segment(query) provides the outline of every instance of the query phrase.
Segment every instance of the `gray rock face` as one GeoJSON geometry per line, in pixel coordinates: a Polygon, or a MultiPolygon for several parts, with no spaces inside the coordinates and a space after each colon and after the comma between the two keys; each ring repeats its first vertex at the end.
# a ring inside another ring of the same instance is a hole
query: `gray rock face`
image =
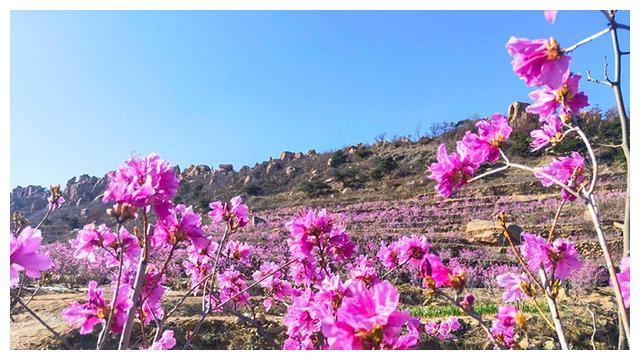
{"type": "Polygon", "coordinates": [[[270,162],[267,166],[266,170],[267,174],[270,174],[276,171],[282,170],[283,167],[282,166],[279,162],[275,161],[274,162],[270,162]]]}
{"type": "MultiPolygon", "coordinates": [[[[504,236],[500,226],[496,221],[482,220],[472,220],[466,224],[466,237],[469,242],[478,243],[484,243],[494,245],[504,245],[509,243],[504,236]]],[[[507,227],[514,241],[519,243],[520,236],[522,229],[518,226],[514,224],[508,223],[507,227]]]]}
{"type": "Polygon", "coordinates": [[[280,153],[280,160],[285,161],[291,160],[294,159],[295,154],[292,152],[288,151],[284,151],[280,153]]]}
{"type": "Polygon", "coordinates": [[[108,184],[108,177],[106,176],[101,179],[94,176],[82,175],[77,179],[74,177],[67,182],[63,195],[67,202],[78,205],[92,201],[104,193],[108,184]]]}
{"type": "Polygon", "coordinates": [[[10,205],[11,211],[23,211],[27,216],[36,211],[43,209],[47,206],[49,193],[48,190],[43,187],[30,185],[32,186],[22,187],[18,186],[10,193],[10,205]]]}
{"type": "Polygon", "coordinates": [[[220,164],[219,166],[219,170],[225,172],[232,172],[234,171],[233,166],[232,164],[220,164]]]}
{"type": "Polygon", "coordinates": [[[526,111],[526,107],[530,104],[522,102],[518,102],[516,101],[511,104],[508,111],[508,116],[509,122],[512,127],[515,131],[527,133],[534,129],[538,127],[538,121],[539,117],[537,115],[528,113],[526,111]]]}

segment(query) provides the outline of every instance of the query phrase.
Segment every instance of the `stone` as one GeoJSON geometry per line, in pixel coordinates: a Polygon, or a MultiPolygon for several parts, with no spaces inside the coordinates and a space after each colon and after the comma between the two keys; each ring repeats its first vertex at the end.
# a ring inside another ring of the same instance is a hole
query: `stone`
{"type": "Polygon", "coordinates": [[[309,156],[313,156],[317,155],[317,153],[315,149],[311,149],[307,151],[307,155],[309,156]]]}
{"type": "Polygon", "coordinates": [[[530,131],[539,127],[538,120],[539,116],[535,114],[531,114],[526,112],[526,108],[530,103],[520,102],[516,101],[511,104],[508,111],[508,116],[509,122],[513,129],[515,131],[524,133],[529,134],[530,131]]]}
{"type": "Polygon", "coordinates": [[[220,164],[219,166],[219,170],[223,172],[232,172],[234,171],[233,166],[232,164],[220,164]]]}
{"type": "Polygon", "coordinates": [[[297,152],[296,154],[295,152],[294,159],[302,159],[304,156],[305,155],[301,152],[297,152]]]}
{"type": "Polygon", "coordinates": [[[347,187],[342,190],[342,194],[347,194],[352,192],[353,190],[349,187],[347,187]]]}
{"type": "MultiPolygon", "coordinates": [[[[502,230],[498,222],[486,220],[472,220],[466,224],[466,239],[470,242],[484,243],[494,245],[504,245],[508,243],[502,232],[502,230]]],[[[520,242],[520,234],[522,233],[522,229],[518,226],[511,223],[507,223],[507,227],[516,245],[520,242]]]]}
{"type": "Polygon", "coordinates": [[[282,166],[279,162],[275,161],[268,163],[266,170],[267,174],[270,174],[276,171],[282,170],[282,166]]]}
{"type": "Polygon", "coordinates": [[[280,160],[285,161],[292,160],[294,157],[294,153],[289,151],[284,151],[280,153],[280,160]]]}
{"type": "Polygon", "coordinates": [[[267,220],[263,218],[257,216],[253,216],[252,219],[252,226],[256,227],[254,226],[261,224],[266,224],[267,222],[267,220]]]}
{"type": "Polygon", "coordinates": [[[298,169],[292,166],[288,166],[285,171],[287,176],[289,177],[296,173],[298,169]]]}

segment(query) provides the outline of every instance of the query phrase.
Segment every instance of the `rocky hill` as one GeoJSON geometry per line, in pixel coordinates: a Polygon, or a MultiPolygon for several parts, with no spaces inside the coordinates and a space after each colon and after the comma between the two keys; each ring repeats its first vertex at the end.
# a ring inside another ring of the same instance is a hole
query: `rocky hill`
{"type": "MultiPolygon", "coordinates": [[[[433,127],[430,135],[414,139],[410,137],[396,137],[392,139],[377,138],[373,144],[359,144],[320,154],[313,149],[304,153],[283,151],[278,158],[266,160],[251,167],[246,166],[236,170],[229,163],[213,166],[202,164],[175,170],[181,181],[181,187],[175,201],[193,205],[197,211],[206,212],[209,202],[227,199],[238,194],[243,195],[255,214],[268,214],[278,209],[305,206],[323,206],[330,207],[381,201],[427,198],[431,201],[439,201],[433,190],[434,183],[427,178],[429,164],[434,161],[437,147],[441,142],[447,143],[449,149],[454,149],[454,143],[473,127],[474,120],[464,120],[453,123],[443,123],[433,127]]],[[[62,192],[67,202],[44,223],[45,242],[65,240],[86,222],[110,222],[105,213],[108,205],[103,203],[101,197],[108,183],[107,176],[99,177],[83,175],[69,180],[62,192]]],[[[513,196],[551,193],[555,190],[544,189],[529,174],[515,174],[504,181],[479,181],[455,196],[461,199],[476,196],[498,195],[513,196]]],[[[535,165],[546,162],[549,154],[533,155],[528,152],[528,132],[537,126],[537,119],[524,112],[526,104],[514,103],[509,108],[510,120],[515,129],[507,152],[513,158],[535,165]]],[[[48,189],[36,185],[12,189],[10,206],[12,213],[20,212],[33,223],[40,222],[47,209],[48,189]]],[[[617,121],[592,113],[583,113],[582,121],[599,143],[615,143],[617,121]]],[[[620,190],[624,181],[624,174],[620,173],[618,148],[601,147],[597,150],[602,162],[606,164],[605,177],[609,179],[601,186],[620,190]]],[[[551,150],[551,154],[568,150],[559,147],[551,150]]]]}

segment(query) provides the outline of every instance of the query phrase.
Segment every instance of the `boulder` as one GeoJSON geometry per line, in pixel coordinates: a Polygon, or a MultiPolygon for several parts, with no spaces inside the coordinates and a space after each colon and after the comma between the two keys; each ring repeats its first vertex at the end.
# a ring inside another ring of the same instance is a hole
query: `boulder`
{"type": "Polygon", "coordinates": [[[279,162],[275,161],[271,161],[267,166],[266,170],[267,174],[270,174],[276,171],[282,170],[283,167],[282,166],[279,162]]]}
{"type": "Polygon", "coordinates": [[[220,164],[219,166],[219,170],[222,172],[232,172],[234,171],[233,166],[232,164],[220,164]]]}
{"type": "Polygon", "coordinates": [[[263,218],[257,216],[253,216],[252,219],[252,226],[255,226],[261,224],[266,224],[267,222],[267,220],[263,218]]]}
{"type": "Polygon", "coordinates": [[[287,176],[289,177],[293,175],[297,172],[297,168],[296,168],[292,166],[288,166],[285,171],[287,176]]]}
{"type": "Polygon", "coordinates": [[[284,151],[280,153],[280,160],[285,161],[291,160],[294,159],[294,153],[289,151],[284,151]]]}
{"type": "Polygon", "coordinates": [[[313,156],[317,155],[317,153],[315,149],[311,149],[307,151],[307,155],[309,156],[313,156]]]}
{"type": "Polygon", "coordinates": [[[514,131],[525,133],[529,133],[530,131],[539,127],[538,120],[539,119],[538,115],[532,114],[526,112],[526,108],[529,104],[524,102],[520,102],[516,101],[511,104],[508,111],[508,116],[509,122],[512,127],[514,131]]]}
{"type": "Polygon", "coordinates": [[[302,159],[304,156],[305,155],[301,152],[297,152],[296,154],[295,152],[294,159],[302,159]]]}
{"type": "MultiPolygon", "coordinates": [[[[498,222],[486,220],[472,220],[466,224],[466,238],[469,242],[478,243],[484,243],[494,245],[504,245],[508,243],[502,232],[502,230],[498,222]]],[[[519,226],[508,222],[507,227],[515,243],[519,243],[522,230],[519,226]]]]}

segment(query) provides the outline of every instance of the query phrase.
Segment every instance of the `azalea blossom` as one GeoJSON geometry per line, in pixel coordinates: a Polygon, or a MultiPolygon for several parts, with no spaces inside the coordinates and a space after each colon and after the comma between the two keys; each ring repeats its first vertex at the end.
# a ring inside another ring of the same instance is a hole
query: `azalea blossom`
{"type": "Polygon", "coordinates": [[[524,80],[527,86],[548,86],[555,89],[559,87],[564,79],[568,76],[569,70],[569,63],[570,57],[563,53],[558,42],[554,38],[531,40],[524,38],[517,38],[512,36],[509,40],[506,46],[508,52],[513,58],[512,62],[513,70],[518,76],[524,80]]]}
{"type": "Polygon", "coordinates": [[[48,203],[49,203],[48,207],[49,211],[55,210],[56,209],[62,206],[65,202],[65,200],[63,196],[62,196],[60,184],[55,186],[50,186],[50,195],[48,198],[48,203]]]}
{"type": "Polygon", "coordinates": [[[294,294],[294,290],[288,281],[283,280],[283,274],[281,270],[277,270],[279,266],[272,262],[266,262],[261,265],[259,270],[253,273],[253,277],[254,281],[260,281],[260,286],[266,290],[265,299],[262,301],[266,311],[269,311],[272,306],[274,301],[282,301],[294,294]]]}
{"type": "Polygon", "coordinates": [[[137,208],[143,208],[152,204],[159,218],[166,216],[167,205],[177,192],[179,181],[169,163],[163,160],[156,154],[151,154],[144,158],[139,158],[135,155],[117,170],[108,174],[109,184],[103,198],[103,202],[113,201],[117,203],[130,205],[137,208]]]}
{"type": "MultiPolygon", "coordinates": [[[[620,262],[619,271],[616,276],[618,281],[623,299],[624,306],[629,309],[630,303],[630,257],[623,257],[620,262]]],[[[612,286],[611,280],[609,280],[610,285],[612,286]]]]}
{"type": "Polygon", "coordinates": [[[247,264],[250,262],[251,246],[246,243],[232,240],[227,242],[225,249],[223,251],[223,255],[232,261],[247,264]]]}
{"type": "Polygon", "coordinates": [[[78,259],[86,259],[91,262],[95,262],[95,250],[107,246],[111,246],[116,243],[117,235],[106,224],[102,224],[96,227],[96,225],[92,223],[84,226],[78,233],[75,239],[71,239],[69,242],[75,250],[74,257],[78,259]]]}
{"type": "Polygon", "coordinates": [[[561,239],[557,239],[550,244],[543,237],[531,233],[523,232],[521,236],[524,240],[524,244],[521,247],[521,252],[523,256],[527,261],[529,268],[533,271],[542,267],[548,275],[553,271],[554,278],[561,280],[566,279],[572,271],[580,268],[581,264],[577,250],[575,248],[575,244],[567,240],[561,239]]]}
{"type": "Polygon", "coordinates": [[[421,263],[420,268],[420,275],[422,279],[423,287],[432,289],[450,285],[450,279],[451,271],[443,265],[442,261],[436,254],[428,254],[421,263]]]}
{"type": "MultiPolygon", "coordinates": [[[[351,286],[351,295],[343,298],[340,307],[337,311],[337,319],[325,318],[322,325],[322,333],[326,338],[330,349],[375,349],[398,348],[396,343],[402,331],[404,325],[408,323],[410,319],[409,313],[397,310],[399,299],[399,292],[387,281],[383,281],[374,285],[369,289],[363,282],[355,281],[351,286]]],[[[415,343],[404,343],[404,348],[412,347],[415,343]]]]}
{"type": "Polygon", "coordinates": [[[505,289],[505,291],[502,296],[502,300],[507,303],[512,303],[517,301],[521,299],[527,299],[528,297],[523,290],[523,287],[528,286],[528,277],[524,274],[508,273],[504,273],[496,277],[497,284],[505,289]]]}
{"type": "Polygon", "coordinates": [[[27,277],[36,279],[40,277],[40,273],[51,268],[52,263],[48,255],[40,252],[39,248],[41,247],[42,237],[40,230],[35,229],[28,226],[21,231],[16,238],[11,232],[10,237],[10,287],[14,287],[18,285],[20,279],[19,274],[24,271],[24,273],[27,277]]]}
{"type": "Polygon", "coordinates": [[[384,241],[382,241],[379,249],[376,255],[386,269],[394,269],[399,266],[400,262],[399,261],[400,254],[399,253],[399,243],[396,241],[386,245],[384,241]]]}
{"type": "Polygon", "coordinates": [[[460,329],[461,325],[457,317],[452,316],[447,319],[440,322],[430,321],[425,324],[424,328],[427,335],[438,338],[441,341],[445,341],[451,339],[453,335],[453,333],[460,329]]]}
{"type": "Polygon", "coordinates": [[[546,21],[552,24],[555,22],[558,11],[556,10],[546,10],[545,9],[544,14],[546,21]]]}
{"type": "Polygon", "coordinates": [[[550,144],[554,145],[561,141],[563,137],[563,123],[559,116],[552,114],[544,118],[542,128],[531,131],[530,136],[534,139],[531,143],[531,151],[534,152],[541,149],[550,144]]]}
{"type": "Polygon", "coordinates": [[[552,88],[547,85],[528,94],[534,103],[528,106],[526,110],[530,113],[537,114],[542,118],[546,118],[555,112],[560,105],[561,109],[561,118],[565,123],[570,121],[571,114],[575,114],[589,105],[588,98],[584,93],[579,91],[579,82],[582,77],[578,74],[571,73],[568,77],[562,81],[562,84],[557,88],[552,88]]]}
{"type": "Polygon", "coordinates": [[[286,350],[303,349],[313,349],[322,345],[317,342],[318,337],[315,335],[321,331],[321,313],[318,309],[314,297],[314,292],[308,289],[299,293],[287,307],[287,313],[283,319],[283,323],[287,328],[287,333],[288,338],[283,347],[286,350]]]}
{"type": "MultiPolygon", "coordinates": [[[[555,183],[547,177],[542,175],[538,172],[544,173],[566,185],[573,190],[577,192],[582,185],[585,179],[584,175],[585,165],[584,159],[579,153],[574,151],[570,156],[564,157],[556,157],[548,166],[534,169],[537,171],[534,175],[539,179],[544,187],[548,187],[554,185],[555,183]]],[[[573,201],[577,198],[572,194],[568,192],[563,187],[562,192],[562,198],[569,201],[573,201]]]]}
{"type": "Polygon", "coordinates": [[[139,239],[128,231],[125,227],[120,227],[119,241],[110,237],[105,238],[103,235],[103,246],[114,250],[117,257],[111,256],[111,254],[107,255],[106,265],[109,267],[115,267],[119,266],[119,262],[121,256],[125,256],[122,260],[124,267],[130,267],[137,263],[138,260],[141,253],[141,249],[139,239]]]}
{"type": "Polygon", "coordinates": [[[374,262],[365,255],[360,255],[354,260],[352,264],[347,264],[347,269],[349,272],[350,277],[354,280],[358,280],[364,283],[369,285],[374,284],[378,281],[378,276],[375,266],[374,262]]]}
{"type": "Polygon", "coordinates": [[[154,342],[149,348],[149,350],[169,350],[173,348],[176,344],[176,340],[174,338],[174,334],[173,330],[165,330],[162,335],[161,338],[154,342]]]}
{"type": "Polygon", "coordinates": [[[427,254],[429,253],[430,247],[428,240],[423,236],[413,235],[409,237],[403,235],[398,241],[397,247],[398,255],[398,260],[400,264],[407,263],[417,268],[418,268],[427,254]]]}
{"type": "Polygon", "coordinates": [[[437,162],[430,165],[428,169],[432,172],[429,178],[437,182],[435,189],[442,197],[449,197],[455,191],[465,185],[480,165],[475,162],[466,145],[459,141],[457,144],[457,152],[448,154],[445,145],[441,144],[438,149],[437,158],[437,162]]]}
{"type": "MultiPolygon", "coordinates": [[[[88,301],[83,304],[74,301],[62,311],[62,318],[73,326],[79,328],[80,334],[86,334],[92,332],[95,325],[107,319],[110,313],[113,303],[108,305],[104,299],[103,290],[98,288],[96,281],[90,281],[88,285],[88,301]]],[[[128,284],[120,285],[113,315],[114,317],[111,322],[110,330],[115,333],[120,333],[126,321],[127,313],[128,309],[133,305],[129,297],[130,288],[128,284]]]]}
{"type": "Polygon", "coordinates": [[[152,238],[152,244],[155,246],[161,246],[170,247],[175,246],[182,242],[189,242],[199,249],[205,248],[209,245],[210,241],[206,236],[201,225],[201,216],[193,211],[192,205],[188,207],[182,204],[178,204],[172,209],[168,210],[168,215],[163,218],[156,224],[152,238]]]}
{"type": "Polygon", "coordinates": [[[475,126],[478,130],[478,134],[467,131],[462,141],[465,145],[470,155],[474,158],[473,162],[479,164],[486,162],[494,162],[500,158],[500,147],[509,139],[512,129],[508,122],[507,118],[500,114],[494,114],[489,121],[478,121],[475,126]]]}
{"type": "Polygon", "coordinates": [[[230,300],[234,304],[244,305],[248,304],[249,296],[247,292],[240,292],[247,287],[245,276],[236,270],[229,269],[220,274],[217,275],[217,279],[220,295],[220,301],[223,302],[230,300]]]}
{"type": "Polygon", "coordinates": [[[243,202],[241,196],[237,196],[232,198],[229,203],[215,202],[210,203],[209,206],[212,210],[208,213],[214,224],[225,222],[231,232],[233,232],[243,227],[249,223],[248,208],[243,202]]]}

